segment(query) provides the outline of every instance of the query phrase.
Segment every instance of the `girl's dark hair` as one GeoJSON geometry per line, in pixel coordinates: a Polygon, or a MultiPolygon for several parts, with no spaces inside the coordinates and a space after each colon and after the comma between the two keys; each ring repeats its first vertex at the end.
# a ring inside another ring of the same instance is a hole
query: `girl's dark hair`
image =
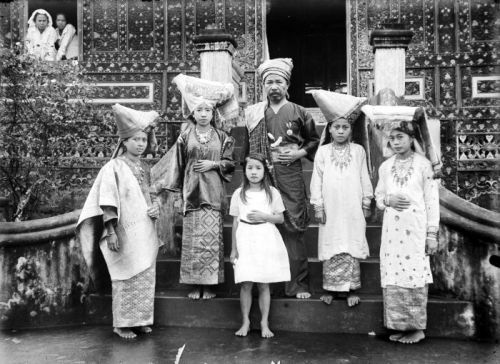
{"type": "Polygon", "coordinates": [[[55,19],[57,20],[57,17],[60,15],[64,16],[64,17],[67,23],[67,18],[66,14],[62,12],[58,12],[56,15],[55,19]]]}
{"type": "Polygon", "coordinates": [[[247,156],[244,161],[243,166],[243,179],[240,194],[240,198],[245,204],[247,203],[246,196],[246,192],[250,187],[250,183],[246,175],[246,166],[250,160],[255,160],[259,162],[263,165],[264,170],[264,174],[263,178],[261,182],[261,187],[264,189],[269,203],[272,203],[272,194],[271,187],[270,172],[267,163],[266,158],[261,154],[254,153],[247,156]]]}

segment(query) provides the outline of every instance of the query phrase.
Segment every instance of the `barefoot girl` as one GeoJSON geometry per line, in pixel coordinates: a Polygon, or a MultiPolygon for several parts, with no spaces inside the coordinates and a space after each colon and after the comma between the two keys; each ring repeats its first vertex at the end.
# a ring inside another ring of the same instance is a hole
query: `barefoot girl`
{"type": "Polygon", "coordinates": [[[231,200],[230,213],[233,217],[231,261],[234,265],[235,283],[241,283],[240,299],[243,321],[241,328],[236,332],[236,336],[246,336],[250,328],[249,314],[252,302],[252,284],[257,283],[259,294],[259,305],[261,312],[261,334],[263,338],[269,338],[275,336],[269,329],[268,320],[270,305],[270,294],[269,283],[290,281],[290,270],[287,251],[282,238],[275,224],[282,224],[284,220],[283,213],[285,209],[280,195],[277,189],[271,186],[269,173],[264,156],[257,154],[251,154],[245,159],[243,185],[234,192],[231,200]]]}
{"type": "Polygon", "coordinates": [[[382,240],[380,252],[381,282],[384,300],[384,324],[388,329],[399,331],[390,336],[390,340],[408,344],[415,343],[425,338],[423,330],[426,329],[428,284],[432,282],[432,278],[428,254],[433,254],[437,246],[437,234],[439,226],[439,201],[437,181],[433,179],[433,171],[430,161],[414,151],[412,147],[415,128],[411,121],[403,121],[392,124],[389,140],[390,145],[395,154],[381,165],[379,171],[379,179],[375,194],[378,208],[385,210],[382,231],[382,240]]]}
{"type": "MultiPolygon", "coordinates": [[[[351,132],[351,124],[360,114],[359,106],[363,100],[356,97],[319,90],[312,94],[329,122],[326,127],[323,141],[316,154],[311,182],[311,203],[314,207],[316,219],[319,221],[318,256],[323,263],[323,288],[328,291],[347,293],[347,302],[349,307],[357,305],[361,300],[353,291],[361,287],[359,259],[364,259],[370,254],[365,235],[366,224],[365,219],[370,213],[370,203],[373,196],[373,190],[368,172],[365,151],[362,146],[350,142],[351,132]],[[339,103],[348,109],[337,110],[339,103]]],[[[320,299],[327,304],[331,304],[333,298],[331,294],[325,294],[320,299]]]]}
{"type": "Polygon", "coordinates": [[[96,246],[99,245],[107,266],[112,283],[112,307],[114,332],[122,338],[131,339],[136,337],[136,332],[147,333],[152,331],[149,326],[153,324],[156,258],[158,250],[158,240],[156,234],[154,221],[159,216],[159,207],[154,195],[150,195],[150,175],[148,165],[139,159],[142,155],[155,152],[156,144],[152,124],[158,116],[157,111],[143,112],[127,108],[118,104],[113,107],[118,128],[119,144],[111,160],[102,167],[87,198],[78,222],[77,231],[85,258],[92,273],[94,283],[98,283],[100,277],[93,274],[99,267],[95,262],[96,246]]]}
{"type": "MultiPolygon", "coordinates": [[[[234,139],[216,127],[215,114],[219,113],[219,107],[233,99],[232,85],[208,81],[180,74],[173,81],[181,92],[184,104],[187,108],[188,127],[181,133],[174,147],[173,163],[165,172],[165,181],[162,188],[172,191],[181,191],[184,204],[184,210],[180,278],[180,283],[192,285],[193,289],[187,296],[192,299],[211,299],[215,297],[213,286],[224,282],[223,215],[227,203],[225,199],[225,183],[230,182],[235,164],[232,158],[234,139]]],[[[235,101],[236,115],[238,111],[238,105],[235,101]]]]}

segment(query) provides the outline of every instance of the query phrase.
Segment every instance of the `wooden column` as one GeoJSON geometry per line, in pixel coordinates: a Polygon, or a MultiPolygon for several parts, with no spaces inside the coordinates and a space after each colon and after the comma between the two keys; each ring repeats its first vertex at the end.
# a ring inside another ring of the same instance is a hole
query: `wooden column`
{"type": "Polygon", "coordinates": [[[377,95],[380,90],[387,88],[394,90],[396,96],[400,97],[404,95],[405,91],[405,61],[406,51],[413,35],[412,31],[404,29],[403,24],[384,24],[382,29],[377,29],[372,32],[370,36],[370,44],[373,48],[375,54],[374,65],[374,82],[375,86],[374,95],[377,95]]]}

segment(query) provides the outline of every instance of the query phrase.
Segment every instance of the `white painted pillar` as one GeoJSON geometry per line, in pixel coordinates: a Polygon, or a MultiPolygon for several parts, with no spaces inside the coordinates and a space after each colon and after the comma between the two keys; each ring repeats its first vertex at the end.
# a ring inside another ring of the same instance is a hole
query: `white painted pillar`
{"type": "Polygon", "coordinates": [[[403,96],[405,89],[405,61],[406,51],[413,35],[412,31],[404,29],[402,24],[387,24],[384,28],[373,30],[370,36],[370,43],[373,47],[374,53],[374,87],[375,85],[374,95],[377,95],[379,91],[385,88],[391,88],[397,97],[403,96]]]}

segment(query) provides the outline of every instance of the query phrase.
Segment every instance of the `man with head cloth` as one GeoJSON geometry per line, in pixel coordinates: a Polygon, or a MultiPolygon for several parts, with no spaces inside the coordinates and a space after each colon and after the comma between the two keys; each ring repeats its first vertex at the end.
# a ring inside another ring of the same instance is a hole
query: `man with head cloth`
{"type": "Polygon", "coordinates": [[[319,139],[312,116],[302,107],[287,100],[291,74],[293,66],[292,60],[288,58],[266,60],[258,69],[258,73],[262,80],[266,101],[260,102],[247,108],[245,112],[246,123],[248,131],[248,153],[263,153],[271,164],[273,182],[281,194],[286,208],[285,217],[285,222],[279,229],[286,245],[290,262],[291,276],[291,281],[286,283],[285,295],[300,298],[309,298],[307,253],[304,238],[304,233],[309,223],[309,219],[306,190],[302,169],[301,158],[306,157],[312,161],[319,144],[319,139]]]}

